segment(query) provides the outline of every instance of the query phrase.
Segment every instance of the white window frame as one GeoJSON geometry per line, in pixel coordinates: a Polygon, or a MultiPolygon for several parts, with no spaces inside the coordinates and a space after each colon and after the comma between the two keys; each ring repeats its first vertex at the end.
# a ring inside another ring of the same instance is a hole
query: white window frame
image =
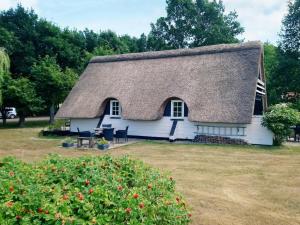
{"type": "Polygon", "coordinates": [[[111,100],[110,103],[110,117],[113,118],[120,118],[121,116],[121,106],[119,101],[117,100],[111,100]],[[114,115],[113,112],[113,105],[114,103],[118,103],[119,107],[118,112],[119,113],[114,115]]]}
{"type": "Polygon", "coordinates": [[[171,119],[184,119],[184,102],[180,100],[171,100],[171,119]],[[181,115],[183,116],[177,117],[179,116],[175,117],[174,114],[174,103],[180,103],[182,104],[181,111],[181,115]]]}

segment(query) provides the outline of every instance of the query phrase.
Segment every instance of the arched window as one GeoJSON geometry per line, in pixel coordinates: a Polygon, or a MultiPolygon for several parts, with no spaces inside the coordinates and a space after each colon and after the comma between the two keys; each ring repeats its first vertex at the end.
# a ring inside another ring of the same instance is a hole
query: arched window
{"type": "Polygon", "coordinates": [[[184,117],[188,117],[188,111],[189,111],[186,103],[182,100],[179,98],[173,97],[168,99],[163,103],[162,107],[164,111],[163,116],[165,117],[169,117],[172,119],[184,119],[184,117]]]}
{"type": "Polygon", "coordinates": [[[174,119],[183,119],[184,117],[184,102],[180,100],[171,100],[171,118],[174,119]]]}
{"type": "Polygon", "coordinates": [[[117,118],[121,117],[121,106],[118,100],[110,100],[110,117],[117,117],[117,118]]]}

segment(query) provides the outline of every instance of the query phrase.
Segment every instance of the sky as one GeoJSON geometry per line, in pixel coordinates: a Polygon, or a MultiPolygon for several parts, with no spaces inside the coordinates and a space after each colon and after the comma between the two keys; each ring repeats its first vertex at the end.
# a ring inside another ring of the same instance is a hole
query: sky
{"type": "MultiPolygon", "coordinates": [[[[33,8],[40,17],[47,19],[62,27],[75,28],[79,30],[86,28],[92,29],[95,31],[111,29],[120,35],[124,34],[128,34],[132,36],[139,36],[143,33],[147,34],[150,30],[150,23],[155,22],[158,17],[165,16],[165,9],[166,5],[165,0],[0,0],[0,10],[5,10],[11,7],[15,7],[19,3],[28,8],[33,8]]],[[[245,33],[241,36],[247,41],[258,40],[270,42],[276,44],[281,27],[281,22],[284,16],[287,12],[287,0],[223,0],[227,12],[235,10],[238,14],[238,20],[245,29],[245,33]]]]}

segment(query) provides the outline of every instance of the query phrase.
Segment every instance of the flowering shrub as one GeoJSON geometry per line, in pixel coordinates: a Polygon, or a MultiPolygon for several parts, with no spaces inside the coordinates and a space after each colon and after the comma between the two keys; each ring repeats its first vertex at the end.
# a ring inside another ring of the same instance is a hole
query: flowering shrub
{"type": "Polygon", "coordinates": [[[297,111],[289,107],[288,105],[284,104],[276,104],[278,105],[271,106],[268,111],[264,114],[262,124],[264,126],[271,130],[274,134],[274,145],[281,145],[284,141],[289,134],[290,136],[291,129],[289,128],[293,125],[300,123],[300,113],[297,111]]]}
{"type": "Polygon", "coordinates": [[[0,161],[0,177],[1,181],[0,192],[0,224],[188,224],[191,216],[188,212],[184,201],[175,191],[175,183],[173,179],[161,174],[156,170],[149,167],[139,161],[133,160],[127,157],[113,158],[109,156],[101,157],[88,157],[73,159],[62,158],[56,155],[51,155],[48,159],[35,165],[27,164],[13,158],[5,158],[0,161]]]}

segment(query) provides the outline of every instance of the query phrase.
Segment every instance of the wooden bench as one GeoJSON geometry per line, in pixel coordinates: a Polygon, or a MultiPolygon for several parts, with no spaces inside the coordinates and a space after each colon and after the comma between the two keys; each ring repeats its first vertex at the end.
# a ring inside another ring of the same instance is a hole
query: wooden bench
{"type": "Polygon", "coordinates": [[[95,137],[77,137],[77,146],[78,148],[82,147],[84,139],[85,141],[86,139],[89,143],[89,148],[93,148],[95,143],[94,138],[95,137]]]}

